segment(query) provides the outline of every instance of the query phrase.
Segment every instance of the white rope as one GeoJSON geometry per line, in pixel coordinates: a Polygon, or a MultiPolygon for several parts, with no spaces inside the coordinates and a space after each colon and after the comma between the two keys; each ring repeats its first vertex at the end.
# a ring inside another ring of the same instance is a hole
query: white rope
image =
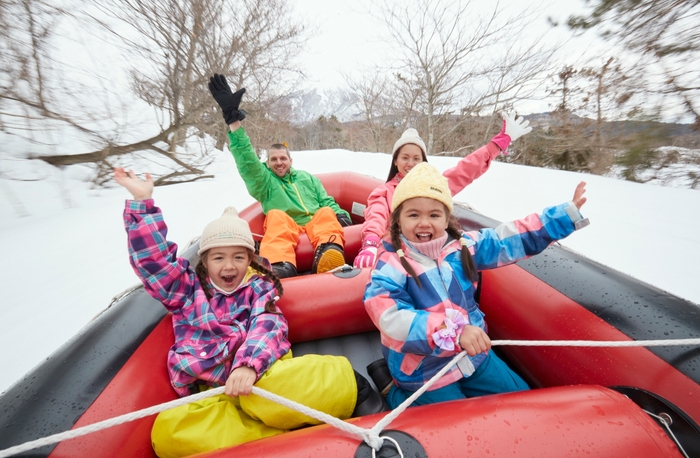
{"type": "MultiPolygon", "coordinates": [[[[371,433],[378,436],[379,433],[383,430],[404,411],[421,395],[463,358],[468,354],[464,351],[457,355],[444,367],[418,390],[378,422],[371,429],[371,433]]],[[[368,442],[371,447],[373,445],[368,442]]]]}
{"type": "MultiPolygon", "coordinates": [[[[115,426],[165,411],[172,408],[177,407],[224,393],[225,387],[215,388],[193,395],[116,417],[72,430],[56,434],[5,449],[0,451],[0,458],[4,458],[30,450],[57,443],[62,441],[80,437],[115,426]]],[[[257,387],[253,386],[252,393],[285,406],[356,436],[364,440],[372,446],[381,447],[382,439],[369,436],[367,430],[338,419],[325,413],[308,407],[257,387]]]]}
{"type": "Polygon", "coordinates": [[[155,414],[166,410],[223,393],[225,388],[221,387],[165,403],[148,408],[126,414],[72,430],[67,431],[42,438],[11,447],[0,451],[0,458],[3,458],[26,451],[57,443],[62,441],[79,437],[95,432],[155,414]]]}
{"type": "MultiPolygon", "coordinates": [[[[257,387],[252,386],[252,393],[319,420],[360,438],[377,451],[382,447],[383,439],[378,434],[383,430],[419,397],[466,355],[465,350],[457,355],[433,377],[396,408],[386,415],[370,429],[361,428],[320,411],[308,407],[257,387]]],[[[176,407],[224,393],[225,387],[219,387],[175,400],[82,427],[24,443],[0,451],[0,458],[4,458],[30,450],[57,443],[62,441],[80,437],[105,429],[152,415],[176,407]]],[[[492,346],[563,346],[598,347],[668,346],[700,345],[700,338],[686,339],[628,341],[543,341],[497,340],[491,342],[492,346]]]]}
{"type": "Polygon", "coordinates": [[[651,340],[615,341],[598,341],[576,340],[553,341],[539,340],[491,340],[491,346],[566,346],[587,347],[631,347],[670,346],[700,345],[700,338],[691,338],[687,339],[651,340]]]}

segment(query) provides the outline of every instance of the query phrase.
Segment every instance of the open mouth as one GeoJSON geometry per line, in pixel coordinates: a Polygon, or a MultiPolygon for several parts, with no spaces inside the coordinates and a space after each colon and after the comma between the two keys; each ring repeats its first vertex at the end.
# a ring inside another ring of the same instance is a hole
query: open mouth
{"type": "Polygon", "coordinates": [[[432,235],[431,233],[417,233],[416,236],[419,242],[427,242],[431,240],[433,236],[432,235]]]}
{"type": "Polygon", "coordinates": [[[224,282],[228,284],[233,282],[235,277],[234,275],[227,275],[229,276],[224,276],[220,277],[224,280],[224,282]]]}

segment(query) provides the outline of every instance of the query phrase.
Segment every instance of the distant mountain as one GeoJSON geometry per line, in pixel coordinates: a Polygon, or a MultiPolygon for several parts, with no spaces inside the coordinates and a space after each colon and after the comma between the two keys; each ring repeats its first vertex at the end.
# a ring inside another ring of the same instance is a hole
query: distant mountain
{"type": "MultiPolygon", "coordinates": [[[[653,132],[658,135],[662,135],[668,137],[673,145],[693,149],[700,148],[700,133],[693,124],[677,123],[669,123],[653,121],[640,121],[630,120],[628,121],[605,121],[602,131],[605,136],[612,137],[623,137],[630,136],[644,132],[653,132]]],[[[557,116],[550,112],[523,115],[529,120],[532,126],[545,126],[550,125],[555,126],[561,123],[557,116]]],[[[586,118],[573,114],[569,118],[571,122],[575,124],[587,122],[591,123],[596,122],[592,119],[586,118]]]]}
{"type": "Polygon", "coordinates": [[[299,125],[314,121],[322,116],[329,117],[334,116],[341,122],[346,122],[355,121],[361,119],[361,115],[354,104],[354,96],[345,91],[339,89],[333,90],[318,90],[314,89],[310,91],[300,91],[292,94],[284,99],[293,108],[295,115],[294,124],[299,125]]]}

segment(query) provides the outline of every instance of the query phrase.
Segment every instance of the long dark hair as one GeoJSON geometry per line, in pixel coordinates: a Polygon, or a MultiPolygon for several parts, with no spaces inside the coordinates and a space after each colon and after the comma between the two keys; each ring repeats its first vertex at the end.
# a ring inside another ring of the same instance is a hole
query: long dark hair
{"type": "MultiPolygon", "coordinates": [[[[265,306],[265,312],[272,313],[281,314],[276,307],[276,301],[283,295],[284,291],[280,279],[270,270],[256,261],[256,255],[251,250],[247,250],[251,260],[250,265],[253,269],[259,272],[273,282],[277,291],[276,297],[268,301],[265,306]]],[[[202,253],[195,267],[195,272],[197,275],[207,300],[211,299],[213,295],[208,282],[207,283],[208,272],[203,263],[203,259],[208,255],[209,249],[206,252],[202,253]]]]}
{"type": "MultiPolygon", "coordinates": [[[[478,282],[478,271],[468,246],[462,245],[460,252],[461,263],[467,279],[473,283],[478,282]]],[[[403,203],[394,210],[391,216],[391,221],[389,231],[392,245],[397,252],[402,249],[401,238],[401,233],[399,223],[399,219],[403,203]]],[[[462,231],[455,217],[450,213],[448,208],[445,205],[445,211],[448,216],[448,226],[446,230],[449,236],[457,240],[461,240],[462,231]]],[[[399,254],[400,262],[404,268],[416,282],[419,288],[422,288],[421,283],[414,270],[403,255],[399,254]]]]}
{"type": "MultiPolygon", "coordinates": [[[[390,181],[398,173],[398,169],[395,163],[396,159],[402,148],[407,145],[403,145],[395,151],[392,157],[391,161],[391,165],[388,177],[386,181],[390,181]]],[[[421,148],[423,162],[428,162],[427,157],[425,151],[421,148]]],[[[413,142],[408,144],[414,144],[413,142]]]]}

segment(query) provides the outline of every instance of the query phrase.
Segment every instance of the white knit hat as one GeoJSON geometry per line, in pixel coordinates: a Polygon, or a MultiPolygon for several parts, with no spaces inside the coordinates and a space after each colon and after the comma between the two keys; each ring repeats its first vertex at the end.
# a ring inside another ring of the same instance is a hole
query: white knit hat
{"type": "Polygon", "coordinates": [[[221,217],[211,222],[205,226],[200,239],[200,247],[198,255],[209,249],[216,247],[241,246],[255,251],[254,243],[251,231],[247,221],[240,218],[236,209],[230,206],[225,209],[221,217]]]}
{"type": "Polygon", "coordinates": [[[422,149],[423,155],[427,154],[426,153],[426,148],[425,144],[419,135],[416,129],[412,128],[407,128],[403,133],[399,139],[395,142],[392,153],[393,157],[399,149],[403,146],[407,144],[414,144],[418,146],[422,149]]]}
{"type": "Polygon", "coordinates": [[[423,162],[418,164],[400,181],[395,190],[392,201],[392,213],[402,203],[409,199],[417,197],[425,197],[434,199],[445,204],[451,213],[453,206],[453,202],[448,183],[446,178],[433,166],[427,162],[423,162]]]}

